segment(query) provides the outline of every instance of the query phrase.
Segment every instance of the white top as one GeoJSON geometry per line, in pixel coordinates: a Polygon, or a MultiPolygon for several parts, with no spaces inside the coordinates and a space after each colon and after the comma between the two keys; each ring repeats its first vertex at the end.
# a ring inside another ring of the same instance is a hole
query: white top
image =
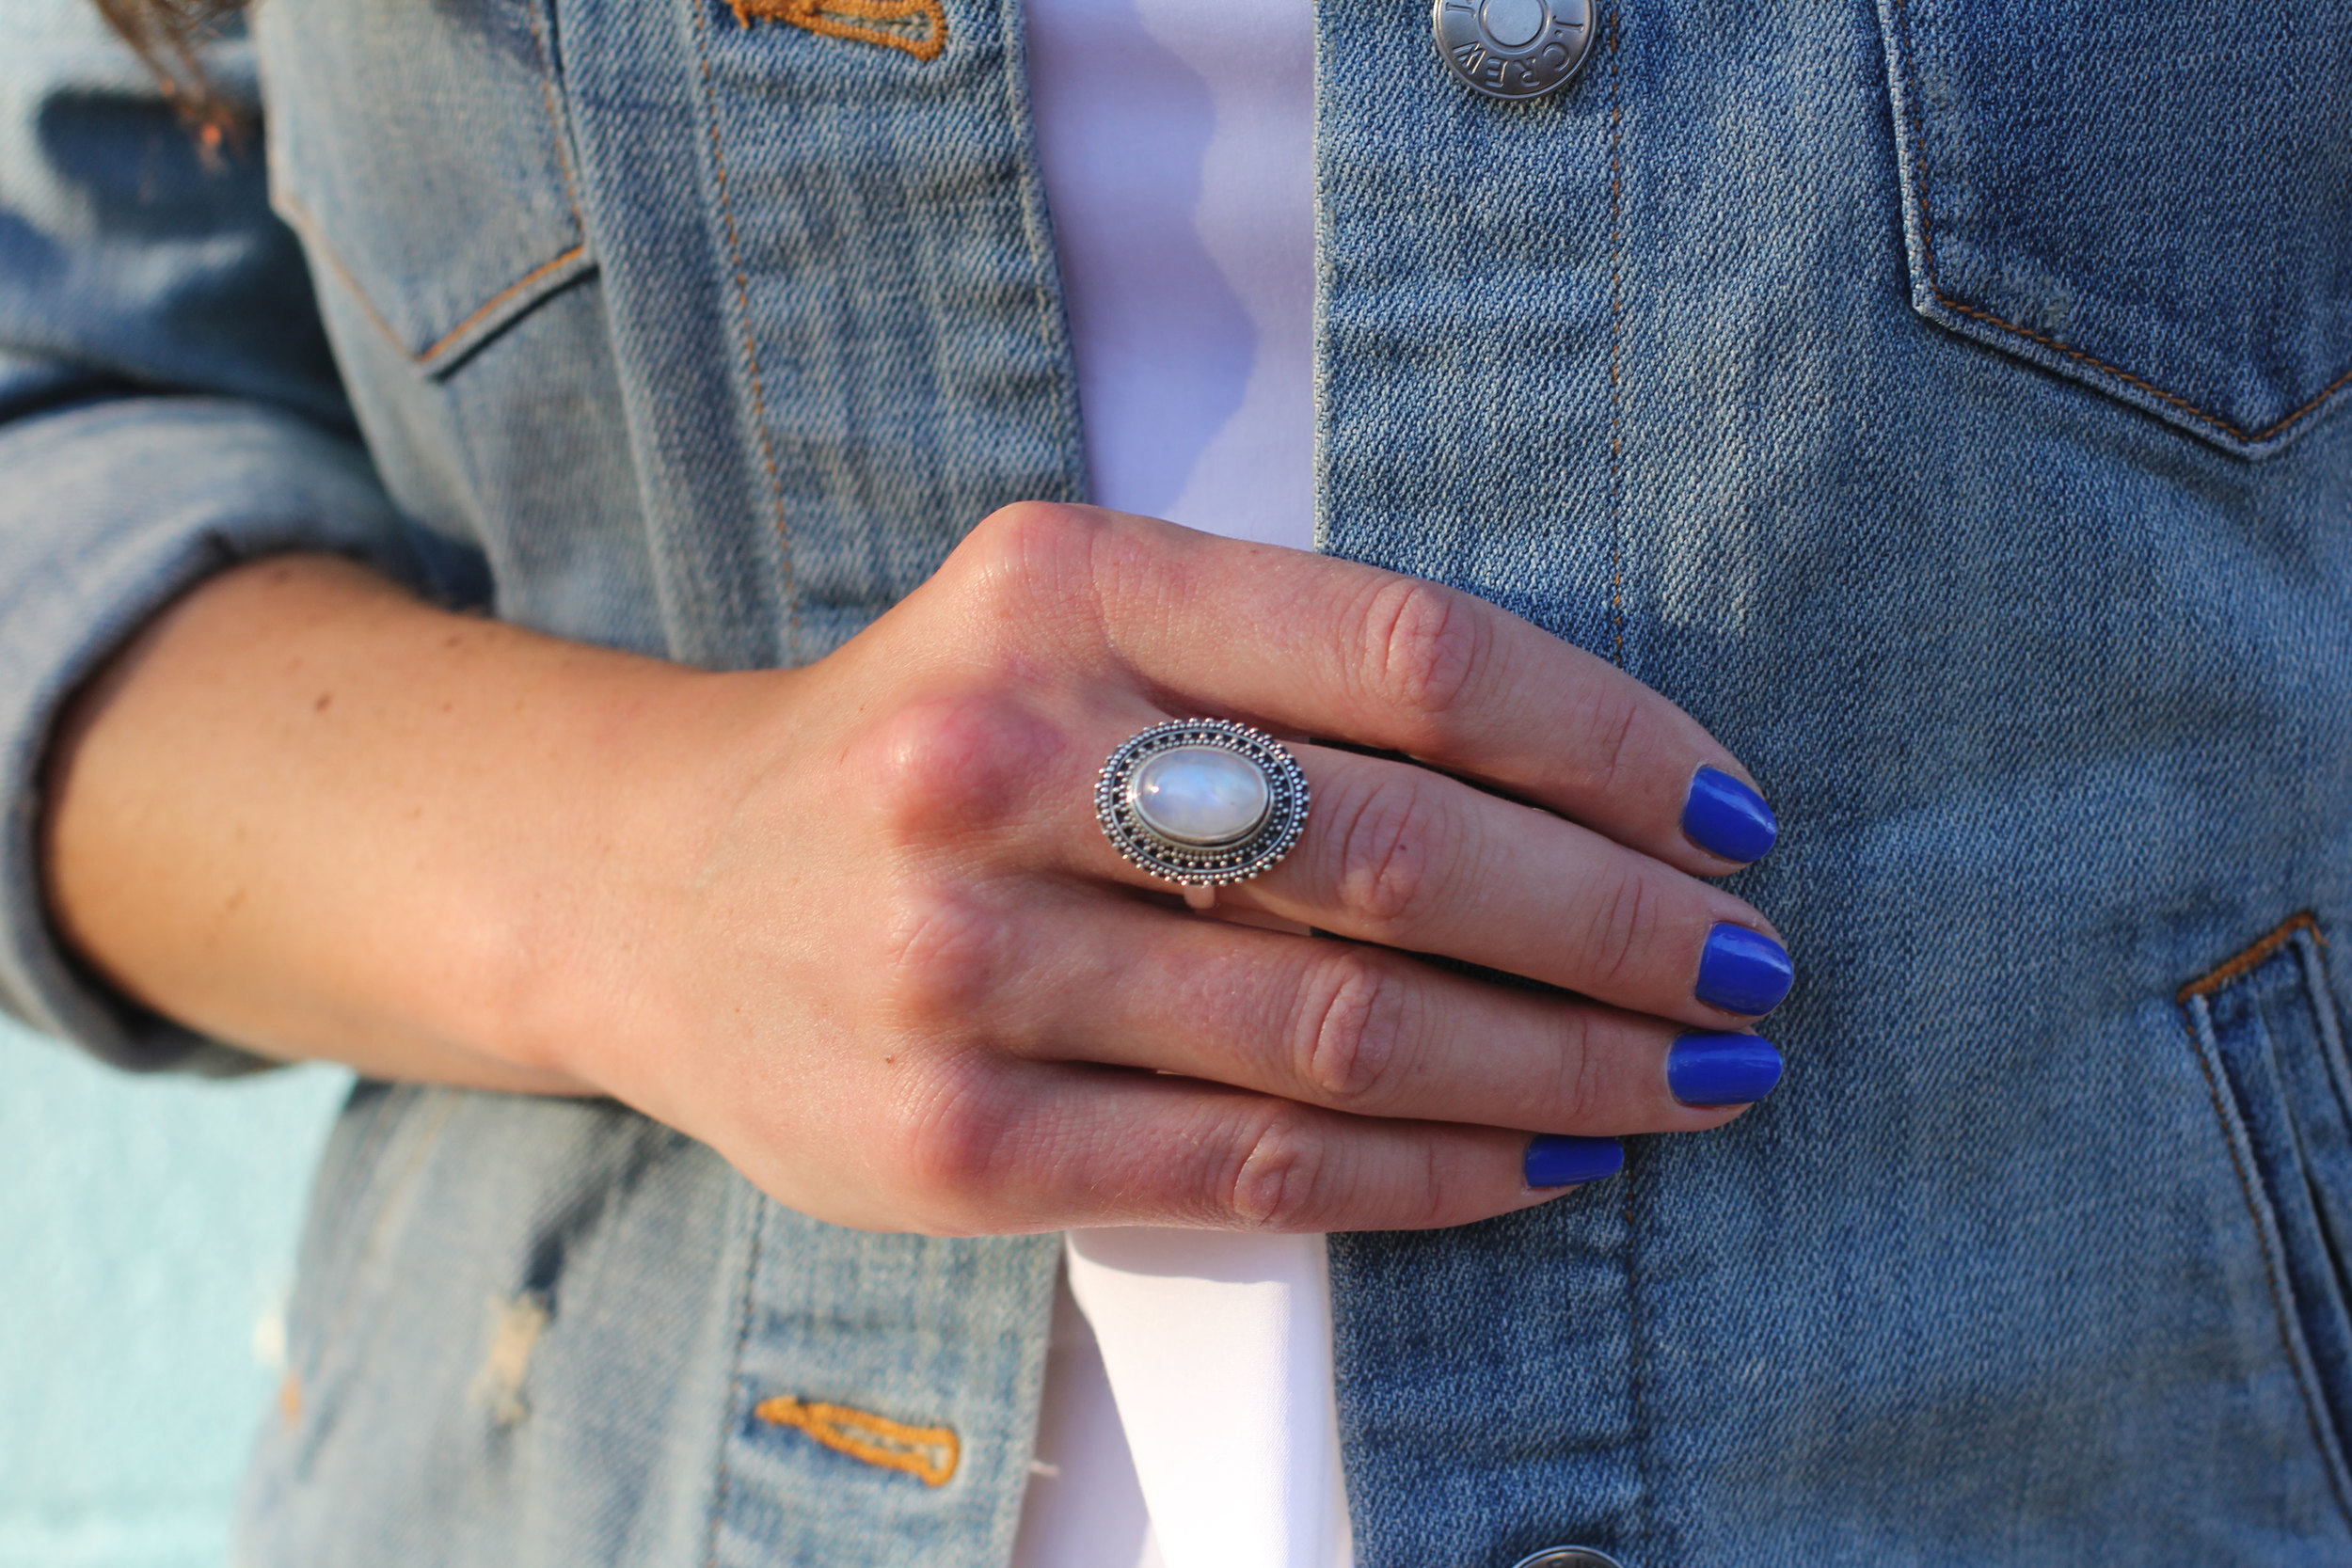
{"type": "MultiPolygon", "coordinates": [[[[1028,0],[1030,78],[1041,160],[1068,304],[1095,500],[1207,531],[1307,549],[1312,543],[1312,14],[1307,0],[1028,0]]],[[[1352,1560],[1339,1467],[1323,1239],[1137,1228],[1072,1233],[1057,1307],[1038,1450],[1014,1568],[1347,1568],[1352,1560]]]]}
{"type": "Polygon", "coordinates": [[[1095,501],[1226,535],[1312,547],[1313,40],[1310,0],[1028,0],[1027,16],[1033,114],[1069,312],[1095,501]]]}

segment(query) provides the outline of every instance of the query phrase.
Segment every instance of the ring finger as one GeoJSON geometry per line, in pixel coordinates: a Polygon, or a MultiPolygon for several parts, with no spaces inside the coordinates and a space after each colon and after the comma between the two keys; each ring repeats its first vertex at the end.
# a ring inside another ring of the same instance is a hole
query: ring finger
{"type": "Polygon", "coordinates": [[[1447,1121],[1541,1132],[1593,1135],[1699,1131],[1719,1126],[1770,1089],[1779,1071],[1772,1047],[1751,1035],[1692,1032],[1617,1009],[1484,983],[1375,947],[1201,920],[1144,903],[1111,903],[1075,892],[1030,916],[1030,940],[1022,944],[1028,984],[1001,993],[1032,1015],[990,1021],[1020,1054],[1171,1071],[1364,1117],[1447,1121]]]}

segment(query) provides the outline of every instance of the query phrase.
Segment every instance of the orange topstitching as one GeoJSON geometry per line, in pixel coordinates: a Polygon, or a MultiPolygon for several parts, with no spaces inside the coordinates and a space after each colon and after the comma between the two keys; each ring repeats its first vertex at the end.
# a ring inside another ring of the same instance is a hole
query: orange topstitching
{"type": "Polygon", "coordinates": [[[934,1487],[945,1485],[955,1474],[960,1459],[960,1440],[952,1428],[913,1426],[846,1406],[776,1395],[755,1407],[755,1416],[771,1424],[794,1427],[821,1444],[878,1466],[907,1472],[934,1487]]]}
{"type": "Polygon", "coordinates": [[[755,19],[779,22],[825,36],[872,43],[900,50],[925,62],[941,55],[947,42],[947,25],[942,0],[730,0],[739,21],[748,27],[755,19]]]}
{"type": "MultiPolygon", "coordinates": [[[[714,76],[708,51],[708,26],[702,5],[693,6],[699,70],[704,91],[713,170],[738,298],[741,339],[754,405],[761,459],[768,478],[787,606],[787,651],[796,653],[800,642],[801,603],[788,519],[766,402],[748,281],[721,134],[714,76]]],[[[739,8],[738,17],[748,26],[749,20],[739,8]]]]}
{"type": "Polygon", "coordinates": [[[2177,1001],[2184,1006],[2193,997],[2210,995],[2259,966],[2289,942],[2300,931],[2310,930],[2314,940],[2326,943],[2326,938],[2312,911],[2303,911],[2289,918],[2261,939],[2206,974],[2189,983],[2179,991],[2177,1001]]]}

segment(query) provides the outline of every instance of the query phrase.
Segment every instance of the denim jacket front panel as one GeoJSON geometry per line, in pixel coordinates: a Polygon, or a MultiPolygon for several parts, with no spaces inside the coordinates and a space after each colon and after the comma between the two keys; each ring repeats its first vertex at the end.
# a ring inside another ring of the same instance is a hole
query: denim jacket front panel
{"type": "Polygon", "coordinates": [[[1598,1546],[1626,1563],[2332,1561],[2345,1556],[2352,1332],[2327,1217],[2345,1205],[2340,982],[2272,940],[2307,911],[2320,934],[2341,929],[2352,883],[2352,429],[2331,387],[2352,364],[2352,131],[2351,21],[2265,13],[2187,55],[2147,42],[2180,19],[2161,6],[1603,6],[1595,55],[1574,88],[1528,105],[1476,99],[1422,67],[1423,21],[1371,0],[1322,6],[1323,538],[1327,548],[1475,589],[1618,663],[1689,708],[1757,773],[1785,827],[1771,856],[1730,881],[1785,933],[1800,972],[1790,1002],[1761,1026],[1789,1058],[1774,1097],[1719,1133],[1635,1141],[1621,1180],[1464,1231],[1334,1240],[1343,1434],[1362,1561],[1503,1563],[1557,1542],[1598,1546]],[[2207,1033],[2192,987],[2276,997],[2207,1033]],[[2266,175],[2279,145],[2304,150],[2293,180],[2266,175]],[[1443,211],[1438,239],[1397,215],[1443,211]],[[2149,389],[2226,418],[2237,436],[2149,389]]]}

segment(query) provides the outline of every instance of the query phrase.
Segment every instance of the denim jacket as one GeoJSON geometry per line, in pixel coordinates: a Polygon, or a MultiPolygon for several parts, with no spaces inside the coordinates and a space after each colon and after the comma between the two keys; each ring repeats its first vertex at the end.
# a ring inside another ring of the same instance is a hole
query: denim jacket
{"type": "MultiPolygon", "coordinates": [[[[1781,1092],[1724,1132],[1636,1142],[1623,1180],[1479,1227],[1332,1241],[1340,1427],[1363,1568],[1502,1568],[1545,1545],[1587,1545],[1632,1568],[1851,1564],[2315,1564],[2352,1561],[2351,1085],[2338,938],[2352,922],[2352,9],[2322,3],[2240,8],[2221,28],[2159,0],[1601,0],[1582,76],[1533,103],[1481,97],[1446,71],[1414,0],[1318,0],[1319,540],[1327,550],[1461,585],[1618,662],[1691,710],[1756,771],[1786,824],[1780,848],[1732,883],[1787,932],[1804,976],[1772,1029],[1791,1062],[1781,1092]]],[[[913,587],[997,503],[1086,494],[1068,346],[1030,135],[1016,0],[267,0],[218,69],[266,108],[266,139],[207,155],[74,0],[16,0],[0,24],[0,993],[18,1015],[128,1067],[235,1064],[82,976],[43,923],[34,836],[40,748],[62,694],[169,596],[230,562],[287,547],[337,550],[520,624],[720,668],[818,658],[913,587]]],[[[254,1566],[994,1565],[1008,1559],[1032,1447],[1057,1250],[1051,1238],[944,1240],[839,1231],[768,1202],[700,1146],[616,1106],[363,1085],[321,1171],[292,1321],[293,1378],[259,1445],[238,1550],[254,1566]]]]}

